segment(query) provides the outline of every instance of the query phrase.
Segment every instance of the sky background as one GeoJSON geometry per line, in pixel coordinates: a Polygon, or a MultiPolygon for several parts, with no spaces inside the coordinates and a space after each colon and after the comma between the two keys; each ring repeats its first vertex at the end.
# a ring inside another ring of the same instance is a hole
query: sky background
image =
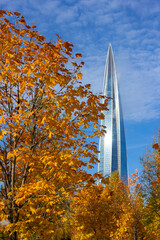
{"type": "MultiPolygon", "coordinates": [[[[25,18],[28,23],[32,23],[37,26],[38,31],[46,37],[48,41],[56,41],[56,33],[66,41],[71,41],[74,45],[74,52],[79,52],[83,54],[83,59],[85,65],[82,71],[84,76],[83,78],[84,84],[91,83],[93,92],[102,92],[105,65],[109,43],[111,42],[116,66],[122,104],[126,136],[129,174],[134,173],[136,168],[140,172],[141,170],[140,159],[145,153],[147,149],[152,143],[152,139],[156,136],[157,132],[160,127],[160,0],[78,0],[1,0],[2,8],[12,11],[19,11],[25,18]]],[[[97,171],[97,165],[94,170],[97,171]]]]}

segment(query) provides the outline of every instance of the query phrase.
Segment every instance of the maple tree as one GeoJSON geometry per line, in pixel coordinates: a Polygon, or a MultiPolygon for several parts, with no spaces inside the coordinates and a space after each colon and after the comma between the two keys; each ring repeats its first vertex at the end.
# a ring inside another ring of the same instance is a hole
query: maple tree
{"type": "Polygon", "coordinates": [[[54,239],[54,234],[60,230],[64,215],[66,203],[69,197],[73,195],[76,190],[85,184],[94,182],[93,177],[84,170],[83,167],[90,167],[97,162],[97,146],[92,138],[100,135],[104,132],[103,128],[99,129],[99,119],[103,119],[102,111],[107,109],[107,100],[103,96],[94,94],[90,89],[90,83],[84,86],[81,82],[82,76],[80,70],[84,63],[80,60],[81,54],[77,53],[74,58],[72,51],[73,45],[69,42],[65,42],[58,38],[56,43],[47,42],[44,37],[37,32],[35,26],[29,26],[22,15],[17,12],[12,13],[8,11],[0,10],[0,18],[0,132],[0,179],[1,183],[0,202],[0,221],[6,221],[6,232],[10,233],[10,239],[30,239],[35,236],[41,239],[54,239]],[[90,134],[85,130],[90,127],[90,134]]]}

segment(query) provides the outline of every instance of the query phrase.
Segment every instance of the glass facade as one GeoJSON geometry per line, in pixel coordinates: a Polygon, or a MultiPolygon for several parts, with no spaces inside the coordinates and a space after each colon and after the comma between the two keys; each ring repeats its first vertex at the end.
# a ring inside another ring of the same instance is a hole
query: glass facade
{"type": "Polygon", "coordinates": [[[126,145],[123,118],[122,110],[120,100],[118,85],[116,71],[113,54],[111,43],[109,46],[106,65],[105,69],[104,80],[104,95],[111,98],[108,104],[109,111],[104,111],[105,118],[101,124],[106,126],[106,134],[100,138],[99,147],[100,152],[99,154],[99,158],[98,171],[102,173],[104,177],[105,176],[110,176],[112,172],[118,170],[121,177],[124,181],[128,182],[128,171],[127,160],[126,145]]]}

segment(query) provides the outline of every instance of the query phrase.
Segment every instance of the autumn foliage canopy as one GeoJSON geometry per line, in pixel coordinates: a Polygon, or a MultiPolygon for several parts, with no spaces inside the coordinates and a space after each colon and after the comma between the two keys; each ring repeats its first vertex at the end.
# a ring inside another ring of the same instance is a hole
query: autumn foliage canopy
{"type": "MultiPolygon", "coordinates": [[[[64,42],[58,35],[55,43],[47,42],[44,36],[38,33],[35,26],[28,25],[22,15],[17,12],[12,13],[0,9],[0,188],[0,232],[8,239],[14,240],[18,239],[27,240],[39,239],[54,240],[70,239],[74,240],[125,239],[152,239],[151,236],[158,240],[160,233],[158,236],[159,199],[153,211],[153,220],[148,225],[148,219],[144,211],[144,205],[141,185],[134,180],[135,193],[131,195],[128,187],[120,180],[118,175],[102,180],[102,184],[96,184],[97,174],[92,175],[87,172],[87,168],[92,168],[97,161],[97,145],[94,141],[94,137],[100,137],[105,131],[99,120],[104,118],[103,111],[107,111],[108,98],[92,93],[90,84],[83,85],[81,69],[84,64],[79,53],[73,54],[73,44],[69,42],[64,42]],[[147,223],[150,230],[146,230],[147,223]],[[158,214],[154,213],[155,208],[158,214]]],[[[156,155],[157,176],[150,182],[158,195],[159,193],[159,149],[159,145],[155,145],[156,155]]],[[[152,193],[147,203],[148,210],[155,198],[152,193]]]]}
{"type": "Polygon", "coordinates": [[[107,98],[102,105],[101,100],[102,96],[93,94],[90,88],[90,83],[84,86],[81,82],[82,76],[80,69],[84,63],[80,61],[81,55],[77,53],[74,58],[72,51],[73,44],[69,42],[64,42],[58,37],[56,44],[46,41],[44,37],[35,30],[35,26],[28,26],[23,16],[17,12],[13,13],[1,10],[0,31],[0,164],[1,170],[0,175],[0,179],[2,183],[0,196],[1,220],[10,221],[6,228],[19,231],[23,237],[39,228],[43,232],[47,228],[47,234],[53,234],[57,224],[57,221],[63,214],[64,209],[63,202],[79,188],[85,183],[94,182],[93,177],[86,172],[82,167],[91,167],[97,160],[97,147],[94,142],[89,141],[94,137],[101,134],[103,130],[99,131],[99,119],[103,118],[102,110],[107,109],[107,98]],[[85,130],[90,126],[91,130],[89,134],[85,130]],[[21,233],[22,229],[25,234],[21,233]]]}

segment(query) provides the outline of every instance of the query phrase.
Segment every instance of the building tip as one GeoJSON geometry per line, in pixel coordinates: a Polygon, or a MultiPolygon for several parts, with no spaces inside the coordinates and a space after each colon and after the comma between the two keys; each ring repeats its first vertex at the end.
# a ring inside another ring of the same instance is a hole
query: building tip
{"type": "Polygon", "coordinates": [[[112,46],[110,41],[109,45],[109,49],[110,47],[112,50],[112,46]]]}
{"type": "Polygon", "coordinates": [[[111,43],[109,43],[108,52],[108,54],[112,54],[113,56],[113,52],[111,43]]]}

